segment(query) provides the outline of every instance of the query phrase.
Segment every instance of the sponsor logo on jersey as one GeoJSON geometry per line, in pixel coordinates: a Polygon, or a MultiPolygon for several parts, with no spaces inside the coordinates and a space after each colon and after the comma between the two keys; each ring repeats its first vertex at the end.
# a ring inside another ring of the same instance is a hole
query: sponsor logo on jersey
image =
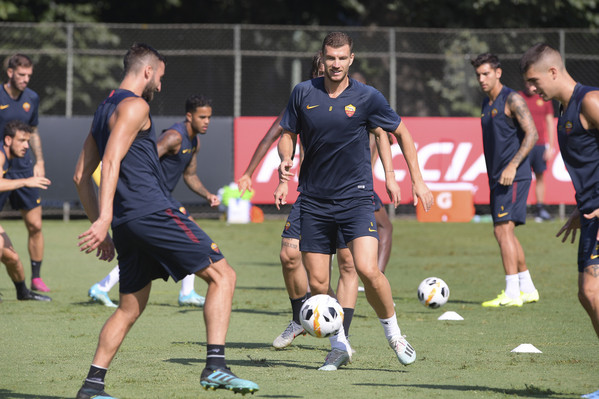
{"type": "Polygon", "coordinates": [[[28,102],[24,102],[22,106],[25,111],[25,112],[29,112],[31,108],[31,106],[28,102]]]}
{"type": "Polygon", "coordinates": [[[567,121],[564,127],[566,134],[570,134],[573,128],[573,123],[571,121],[567,121]]]}
{"type": "Polygon", "coordinates": [[[350,104],[346,106],[345,107],[345,112],[348,117],[352,117],[354,114],[356,110],[356,107],[350,104]]]}
{"type": "Polygon", "coordinates": [[[7,104],[5,105],[0,105],[0,110],[2,110],[6,109],[11,105],[7,104]]]}
{"type": "Polygon", "coordinates": [[[491,117],[495,117],[497,115],[498,111],[496,108],[493,108],[491,112],[491,117]]]}

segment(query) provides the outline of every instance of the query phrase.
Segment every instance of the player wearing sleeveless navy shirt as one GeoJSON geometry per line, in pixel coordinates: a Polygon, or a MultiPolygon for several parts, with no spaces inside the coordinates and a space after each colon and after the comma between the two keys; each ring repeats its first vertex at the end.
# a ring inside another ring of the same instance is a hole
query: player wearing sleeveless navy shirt
{"type": "MultiPolygon", "coordinates": [[[[0,192],[2,195],[7,194],[14,190],[24,187],[32,187],[46,189],[51,182],[44,177],[36,177],[32,176],[27,178],[13,179],[7,177],[8,173],[16,160],[24,157],[29,147],[29,142],[33,128],[25,123],[18,120],[12,120],[5,125],[4,130],[6,134],[0,147],[0,165],[2,165],[0,180],[0,192]]],[[[52,301],[48,296],[38,294],[31,291],[27,288],[23,266],[19,256],[15,250],[8,235],[0,225],[0,256],[15,287],[18,300],[52,301]]]]}
{"type": "MultiPolygon", "coordinates": [[[[6,178],[13,179],[24,179],[34,176],[45,176],[45,169],[41,141],[37,127],[38,123],[39,96],[27,86],[33,73],[33,64],[30,58],[22,54],[15,54],[8,59],[6,72],[8,80],[0,90],[0,136],[4,135],[3,129],[7,121],[18,120],[33,126],[30,142],[30,151],[21,159],[16,159],[6,178]],[[36,156],[34,165],[31,153],[36,156]]],[[[42,229],[42,218],[41,197],[38,189],[33,187],[23,187],[10,193],[9,197],[12,208],[20,211],[28,232],[28,248],[30,257],[32,274],[32,289],[48,293],[49,289],[41,278],[41,269],[44,251],[44,239],[42,229]]],[[[0,208],[4,206],[5,197],[0,204],[0,208]]]]}
{"type": "Polygon", "coordinates": [[[86,380],[77,395],[77,399],[87,399],[100,396],[110,398],[104,391],[104,380],[107,369],[126,335],[145,308],[150,294],[152,279],[172,276],[175,281],[194,272],[209,284],[204,312],[207,338],[207,362],[199,380],[204,388],[227,388],[240,393],[254,392],[259,389],[255,383],[238,378],[227,368],[225,358],[225,340],[228,327],[236,276],[214,242],[191,220],[172,206],[163,180],[148,103],[160,88],[166,60],[153,48],[144,44],[134,44],[127,53],[124,60],[125,73],[119,89],[113,92],[98,109],[77,164],[74,178],[82,204],[93,226],[80,235],[79,248],[87,253],[96,251],[101,260],[112,260],[116,245],[120,269],[120,305],[102,328],[96,352],[86,380]],[[91,175],[101,160],[102,165],[99,204],[91,175]],[[108,233],[111,222],[113,228],[114,246],[108,233]]]}
{"type": "MultiPolygon", "coordinates": [[[[412,139],[401,120],[378,91],[347,77],[349,68],[354,59],[352,38],[341,32],[332,32],[324,38],[322,50],[325,67],[324,77],[300,83],[294,88],[281,124],[284,130],[278,145],[281,162],[279,169],[280,183],[275,192],[275,205],[284,204],[288,190],[287,182],[291,177],[292,157],[298,133],[304,148],[304,158],[301,166],[298,189],[301,193],[300,224],[300,248],[309,279],[312,294],[326,294],[329,286],[329,254],[334,253],[337,230],[341,230],[354,259],[355,268],[362,279],[369,302],[379,317],[389,343],[402,364],[411,364],[416,358],[415,351],[402,335],[397,323],[389,282],[377,267],[377,240],[372,197],[372,175],[369,144],[368,129],[379,127],[399,134],[416,193],[423,201],[426,210],[432,203],[432,195],[422,180],[412,139]]],[[[385,132],[376,129],[377,143],[382,163],[385,170],[387,191],[395,205],[399,204],[399,188],[394,178],[389,141],[385,132]]],[[[351,360],[351,348],[348,341],[338,355],[346,365],[351,360]]]]}
{"type": "MultiPolygon", "coordinates": [[[[576,230],[580,228],[580,234],[578,252],[578,299],[590,318],[597,337],[599,337],[599,254],[597,250],[599,243],[599,198],[597,194],[599,190],[599,88],[584,86],[576,82],[566,69],[559,51],[544,43],[539,43],[527,50],[520,60],[520,69],[530,90],[540,95],[545,100],[554,99],[560,101],[560,113],[558,121],[558,139],[562,156],[575,188],[577,206],[566,223],[559,231],[557,236],[563,235],[563,243],[572,235],[571,242],[575,240],[576,230]]],[[[599,390],[581,397],[592,398],[599,398],[599,390]]]]}
{"type": "Polygon", "coordinates": [[[181,138],[180,150],[176,154],[164,156],[161,159],[161,164],[164,174],[166,186],[169,192],[173,192],[179,180],[179,179],[195,154],[198,146],[198,139],[194,136],[192,140],[188,135],[186,126],[184,122],[180,122],[171,126],[168,130],[172,130],[178,133],[181,138]]]}
{"type": "Polygon", "coordinates": [[[482,303],[483,307],[498,307],[521,306],[526,303],[539,301],[539,294],[532,281],[526,263],[524,252],[514,230],[517,225],[524,224],[526,220],[526,203],[530,185],[531,171],[527,156],[533,147],[538,137],[534,121],[523,98],[516,92],[506,87],[501,83],[502,69],[498,59],[494,54],[486,53],[471,61],[481,89],[489,97],[483,100],[481,120],[483,142],[490,192],[490,203],[494,226],[494,234],[499,246],[506,280],[505,289],[496,298],[482,303]]]}
{"type": "MultiPolygon", "coordinates": [[[[212,111],[210,101],[201,96],[189,96],[186,102],[186,121],[175,124],[161,134],[156,145],[161,169],[164,175],[161,179],[164,184],[170,200],[174,208],[189,216],[183,205],[170,196],[182,174],[186,183],[193,191],[207,199],[212,206],[217,206],[220,202],[217,196],[207,191],[202,184],[196,174],[196,162],[195,157],[200,144],[196,134],[205,134],[209,123],[212,111]]],[[[108,292],[119,280],[119,266],[117,265],[105,278],[91,287],[88,294],[93,299],[111,307],[115,306],[108,296],[108,292]]],[[[205,299],[194,291],[194,275],[190,274],[183,278],[179,295],[179,306],[203,306],[205,299]]]]}

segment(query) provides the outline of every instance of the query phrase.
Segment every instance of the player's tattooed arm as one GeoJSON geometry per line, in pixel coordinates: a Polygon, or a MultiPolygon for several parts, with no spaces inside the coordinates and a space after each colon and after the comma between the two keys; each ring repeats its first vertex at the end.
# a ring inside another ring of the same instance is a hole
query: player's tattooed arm
{"type": "Polygon", "coordinates": [[[512,118],[516,119],[523,130],[525,135],[520,148],[514,157],[511,162],[519,166],[524,159],[533,148],[538,139],[538,133],[531,114],[522,96],[515,92],[513,92],[508,96],[507,103],[512,118]]]}

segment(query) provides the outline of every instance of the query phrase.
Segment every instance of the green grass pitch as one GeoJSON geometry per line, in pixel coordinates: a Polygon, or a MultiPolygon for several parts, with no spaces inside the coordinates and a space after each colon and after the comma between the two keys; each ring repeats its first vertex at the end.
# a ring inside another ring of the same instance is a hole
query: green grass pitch
{"type": "MultiPolygon", "coordinates": [[[[336,372],[317,372],[328,350],[328,340],[299,336],[288,349],[277,351],[271,347],[272,340],[285,328],[290,318],[290,306],[283,282],[278,255],[283,220],[269,220],[261,224],[230,225],[214,220],[199,220],[199,224],[210,234],[237,271],[238,279],[227,343],[227,362],[234,372],[261,385],[254,397],[277,398],[499,398],[511,397],[574,398],[599,389],[599,342],[577,298],[576,245],[564,244],[554,237],[562,222],[537,224],[532,221],[516,230],[527,256],[527,262],[541,296],[540,302],[519,308],[485,309],[479,304],[496,296],[505,285],[498,248],[489,223],[447,224],[425,224],[403,219],[394,221],[393,253],[386,273],[393,290],[400,327],[419,354],[416,363],[407,367],[400,365],[385,340],[382,328],[361,292],[349,337],[356,352],[353,363],[336,372]],[[416,290],[422,279],[432,276],[444,278],[452,293],[448,303],[436,311],[425,308],[417,301],[416,290]],[[509,352],[523,342],[535,345],[543,354],[513,353],[509,352]],[[465,321],[437,321],[441,313],[452,310],[460,314],[465,321]]],[[[0,275],[0,385],[0,398],[47,399],[74,397],[88,371],[100,330],[112,310],[88,301],[87,290],[116,264],[101,262],[77,250],[77,235],[89,227],[88,221],[43,221],[46,246],[42,276],[51,289],[52,303],[17,303],[13,284],[4,271],[0,275]]],[[[232,398],[234,393],[226,391],[204,391],[198,382],[205,358],[205,334],[201,310],[177,306],[178,284],[155,280],[148,307],[126,339],[107,374],[107,391],[119,398],[232,398]]],[[[24,262],[29,285],[30,271],[24,224],[19,220],[1,221],[24,262]]],[[[196,292],[205,293],[205,283],[196,278],[196,292]]],[[[118,298],[116,289],[110,294],[113,301],[118,298]]]]}

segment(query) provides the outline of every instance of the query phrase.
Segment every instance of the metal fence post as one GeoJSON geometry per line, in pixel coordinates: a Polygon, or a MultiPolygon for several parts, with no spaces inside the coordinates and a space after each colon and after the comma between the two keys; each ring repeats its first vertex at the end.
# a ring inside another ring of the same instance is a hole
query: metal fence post
{"type": "Polygon", "coordinates": [[[234,100],[233,98],[234,104],[233,115],[235,119],[241,115],[241,95],[242,67],[241,44],[241,25],[235,25],[234,30],[234,100]]]}
{"type": "Polygon", "coordinates": [[[66,25],[67,30],[66,47],[66,53],[67,57],[66,64],[66,87],[65,110],[65,115],[68,119],[72,117],[73,103],[73,44],[73,35],[74,27],[72,22],[66,25]]]}
{"type": "Polygon", "coordinates": [[[395,29],[390,27],[389,32],[389,101],[391,108],[395,110],[397,106],[397,94],[396,96],[397,84],[396,80],[397,75],[396,71],[397,67],[396,62],[396,55],[395,51],[396,43],[395,29]]]}

